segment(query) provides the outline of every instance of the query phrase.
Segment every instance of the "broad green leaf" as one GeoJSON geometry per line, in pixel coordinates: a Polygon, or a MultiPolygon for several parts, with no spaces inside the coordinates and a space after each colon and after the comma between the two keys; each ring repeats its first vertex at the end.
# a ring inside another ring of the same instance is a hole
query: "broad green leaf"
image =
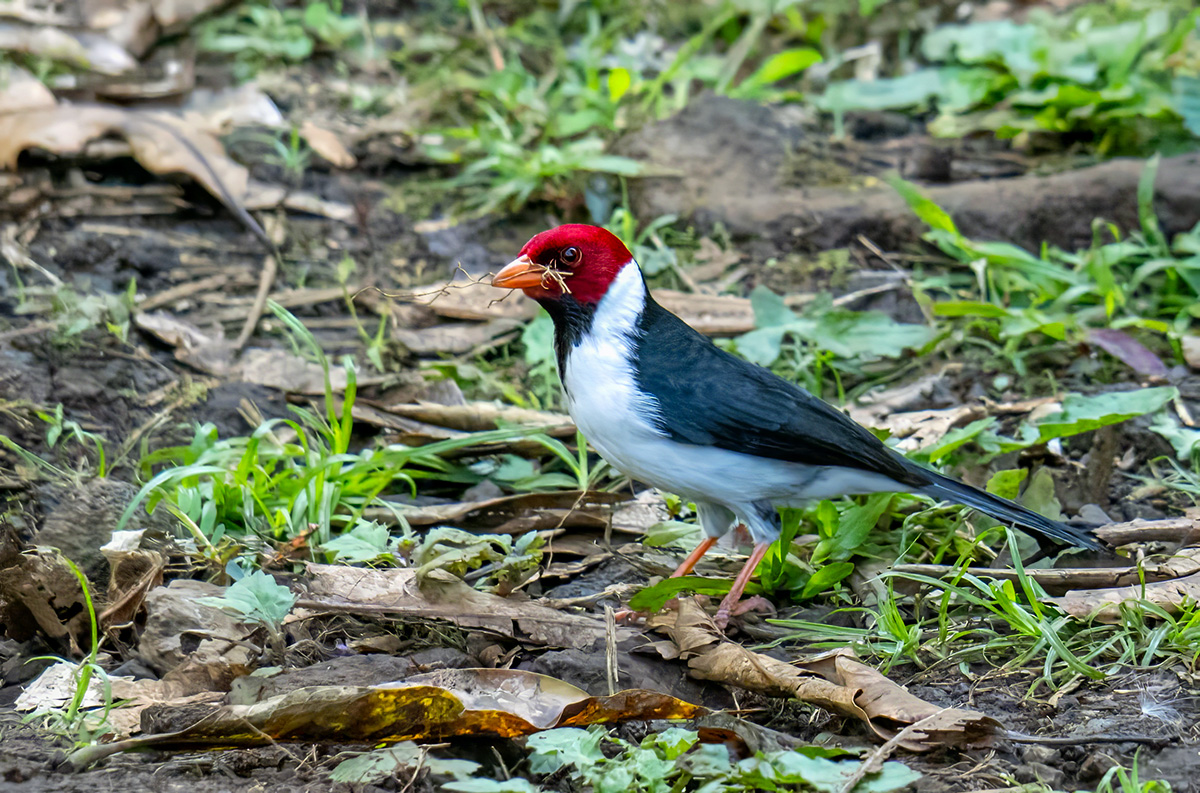
{"type": "Polygon", "coordinates": [[[804,599],[812,598],[834,586],[854,572],[855,565],[847,561],[829,563],[819,568],[809,579],[803,588],[800,597],[804,599]]]}
{"type": "Polygon", "coordinates": [[[1020,468],[999,471],[992,475],[986,485],[986,491],[1010,500],[1015,500],[1019,494],[1019,487],[1028,474],[1028,469],[1020,468]]]}
{"type": "MultiPolygon", "coordinates": [[[[887,510],[892,502],[893,493],[877,493],[869,496],[864,504],[852,506],[841,513],[838,523],[831,537],[821,540],[813,551],[812,562],[815,565],[826,559],[841,561],[848,558],[859,548],[887,510]]],[[[820,575],[820,570],[813,577],[820,575]]]]}
{"type": "Polygon", "coordinates": [[[1184,427],[1175,419],[1165,412],[1158,416],[1151,429],[1171,443],[1176,452],[1178,459],[1185,462],[1200,461],[1200,430],[1184,427]]]}
{"type": "Polygon", "coordinates": [[[295,596],[288,587],[278,584],[272,576],[257,569],[231,585],[222,596],[201,598],[199,602],[232,612],[247,623],[262,624],[278,628],[295,603],[295,596]]]}
{"type": "Polygon", "coordinates": [[[573,728],[560,728],[537,733],[527,738],[527,746],[532,752],[529,759],[530,771],[535,774],[550,774],[566,766],[583,771],[605,760],[600,744],[606,733],[601,729],[588,730],[573,728]]]}
{"type": "Polygon", "coordinates": [[[414,768],[419,764],[435,775],[449,776],[455,779],[464,779],[479,770],[480,765],[472,761],[442,758],[424,753],[418,745],[409,740],[392,746],[364,753],[341,763],[330,772],[330,779],[335,782],[345,782],[357,785],[370,784],[395,775],[402,770],[414,768]]]}
{"type": "Polygon", "coordinates": [[[1065,437],[1119,423],[1135,417],[1156,411],[1178,396],[1178,391],[1173,385],[1126,391],[1105,393],[1092,396],[1069,394],[1064,398],[1062,411],[1045,417],[1036,423],[1036,442],[1040,443],[1056,438],[1065,437]]]}
{"type": "MultiPolygon", "coordinates": [[[[643,589],[630,599],[629,606],[632,610],[652,612],[660,610],[667,601],[684,591],[707,595],[723,595],[731,591],[732,579],[712,579],[696,576],[683,576],[674,578],[667,578],[652,586],[643,589]]],[[[753,584],[747,587],[747,591],[751,591],[755,588],[753,584]]]]}
{"type": "Polygon", "coordinates": [[[999,305],[977,301],[942,301],[933,304],[933,311],[936,316],[954,317],[1003,318],[1009,316],[1011,310],[999,305]]]}
{"type": "Polygon", "coordinates": [[[322,549],[335,554],[335,560],[356,564],[376,559],[391,552],[389,533],[387,527],[373,521],[361,521],[349,531],[323,544],[322,549]]]}
{"type": "Polygon", "coordinates": [[[750,297],[751,306],[755,317],[755,324],[757,328],[767,328],[786,325],[796,321],[798,317],[785,303],[783,297],[775,293],[767,287],[760,284],[751,292],[750,297]]]}
{"type": "Polygon", "coordinates": [[[1173,83],[1173,94],[1175,110],[1181,117],[1186,128],[1196,137],[1200,137],[1200,77],[1177,75],[1173,83]]]}

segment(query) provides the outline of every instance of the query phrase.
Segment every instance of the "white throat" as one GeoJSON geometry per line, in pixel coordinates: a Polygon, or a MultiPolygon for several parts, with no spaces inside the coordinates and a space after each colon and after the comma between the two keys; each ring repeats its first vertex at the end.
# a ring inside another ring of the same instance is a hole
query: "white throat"
{"type": "Polygon", "coordinates": [[[589,330],[567,354],[562,377],[566,392],[568,411],[584,434],[600,454],[619,466],[624,461],[623,447],[639,438],[662,436],[646,419],[657,412],[656,400],[637,389],[634,360],[639,329],[638,325],[646,300],[645,286],[639,266],[632,260],[620,270],[597,307],[589,330]]]}

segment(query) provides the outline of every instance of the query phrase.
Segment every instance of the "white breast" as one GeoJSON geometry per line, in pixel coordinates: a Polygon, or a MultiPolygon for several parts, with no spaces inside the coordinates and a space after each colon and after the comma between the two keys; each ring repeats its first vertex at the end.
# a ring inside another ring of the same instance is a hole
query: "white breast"
{"type": "Polygon", "coordinates": [[[567,355],[563,375],[569,413],[591,443],[602,456],[624,473],[641,478],[656,486],[661,486],[639,462],[648,443],[665,437],[646,419],[658,411],[656,400],[638,391],[632,362],[640,315],[645,303],[645,287],[637,265],[631,262],[622,269],[597,307],[590,330],[567,355]]]}

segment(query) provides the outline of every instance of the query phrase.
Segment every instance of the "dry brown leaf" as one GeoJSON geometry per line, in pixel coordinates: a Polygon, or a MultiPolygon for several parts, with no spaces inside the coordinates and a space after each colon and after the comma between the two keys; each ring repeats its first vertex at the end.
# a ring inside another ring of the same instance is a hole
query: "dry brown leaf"
{"type": "Polygon", "coordinates": [[[96,105],[79,104],[59,106],[0,116],[0,167],[15,168],[19,155],[27,149],[37,148],[61,155],[77,154],[91,141],[109,135],[117,135],[127,140],[137,161],[149,171],[160,175],[182,173],[192,177],[217,199],[228,205],[242,203],[247,193],[248,171],[227,157],[220,141],[212,135],[190,127],[178,118],[167,114],[96,105]]]}
{"type": "Polygon", "coordinates": [[[988,745],[1000,726],[994,719],[976,711],[940,708],[920,699],[853,657],[849,650],[838,650],[795,666],[748,650],[717,635],[711,619],[693,599],[680,599],[678,611],[664,611],[650,622],[666,632],[688,662],[691,675],[778,697],[792,697],[865,721],[881,738],[893,739],[904,727],[928,720],[898,743],[910,751],[925,751],[942,745],[963,748],[988,745]]]}
{"type": "Polygon", "coordinates": [[[272,128],[283,128],[285,119],[269,96],[260,89],[254,81],[239,86],[216,89],[198,88],[189,93],[181,110],[183,117],[188,124],[217,135],[227,134],[237,127],[252,126],[272,128]]]}
{"type": "Polygon", "coordinates": [[[523,324],[518,320],[507,318],[498,318],[483,323],[471,322],[444,324],[418,329],[398,327],[392,330],[393,338],[418,355],[464,354],[476,351],[485,346],[493,346],[503,341],[504,334],[513,334],[509,339],[515,338],[515,332],[523,324]]]}
{"type": "Polygon", "coordinates": [[[1082,619],[1090,618],[1100,622],[1114,624],[1120,621],[1120,604],[1126,601],[1148,601],[1171,613],[1177,613],[1187,601],[1195,602],[1200,600],[1200,572],[1185,577],[1160,582],[1097,590],[1074,590],[1061,597],[1050,598],[1050,600],[1072,616],[1082,619]]]}
{"type": "Polygon", "coordinates": [[[25,54],[68,63],[77,68],[92,71],[106,75],[118,75],[136,68],[138,62],[125,49],[107,37],[87,32],[72,32],[56,27],[34,27],[10,23],[0,23],[0,50],[25,54]]]}
{"type": "Polygon", "coordinates": [[[27,71],[13,64],[3,63],[0,66],[0,113],[11,113],[55,106],[56,102],[54,95],[43,83],[27,71]]]}
{"type": "Polygon", "coordinates": [[[143,716],[143,727],[156,734],[77,751],[68,761],[81,768],[118,751],[151,746],[248,746],[287,741],[389,742],[403,740],[440,740],[456,736],[518,737],[557,727],[576,727],[632,720],[692,719],[708,715],[708,710],[654,691],[629,690],[605,697],[594,697],[563,681],[526,671],[498,669],[459,669],[434,672],[379,686],[313,686],[296,689],[250,705],[160,707],[143,716]]]}
{"type": "MultiPolygon", "coordinates": [[[[425,306],[441,316],[466,320],[491,320],[499,317],[526,320],[536,315],[536,304],[517,295],[508,295],[480,284],[476,285],[456,284],[436,284],[397,293],[389,293],[388,297],[425,306]]],[[[749,299],[727,295],[706,295],[659,289],[652,292],[655,300],[700,332],[709,335],[735,335],[755,329],[754,315],[749,299]]],[[[789,304],[806,302],[809,297],[789,298],[789,304]]]]}
{"type": "Polygon", "coordinates": [[[105,629],[130,624],[142,609],[147,593],[162,584],[166,561],[162,554],[154,550],[144,550],[139,547],[144,530],[114,532],[113,540],[100,549],[109,563],[110,571],[107,604],[97,618],[105,629]]]}
{"type": "MultiPolygon", "coordinates": [[[[417,618],[446,620],[464,627],[490,630],[505,637],[516,638],[544,646],[593,650],[604,647],[605,627],[602,621],[541,606],[515,596],[506,598],[476,590],[450,573],[434,569],[419,585],[415,569],[388,569],[374,570],[330,565],[308,564],[310,592],[319,600],[298,602],[301,608],[312,610],[328,609],[352,613],[385,613],[417,618]]],[[[627,638],[632,632],[626,628],[619,628],[620,639],[627,638]]]]}
{"type": "Polygon", "coordinates": [[[318,126],[310,120],[305,120],[299,130],[299,134],[317,154],[337,168],[348,169],[355,167],[357,161],[353,154],[347,149],[338,135],[327,129],[318,126]]]}

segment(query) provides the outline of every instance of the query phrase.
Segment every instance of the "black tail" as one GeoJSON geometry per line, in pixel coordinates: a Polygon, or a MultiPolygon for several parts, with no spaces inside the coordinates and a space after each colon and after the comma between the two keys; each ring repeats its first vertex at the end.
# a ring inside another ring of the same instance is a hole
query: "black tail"
{"type": "Polygon", "coordinates": [[[1014,525],[1022,530],[1073,545],[1094,550],[1102,550],[1104,546],[1090,529],[1075,527],[1048,518],[1008,500],[931,471],[922,470],[933,482],[920,489],[923,494],[941,500],[949,501],[971,507],[1007,524],[1014,525]]]}

